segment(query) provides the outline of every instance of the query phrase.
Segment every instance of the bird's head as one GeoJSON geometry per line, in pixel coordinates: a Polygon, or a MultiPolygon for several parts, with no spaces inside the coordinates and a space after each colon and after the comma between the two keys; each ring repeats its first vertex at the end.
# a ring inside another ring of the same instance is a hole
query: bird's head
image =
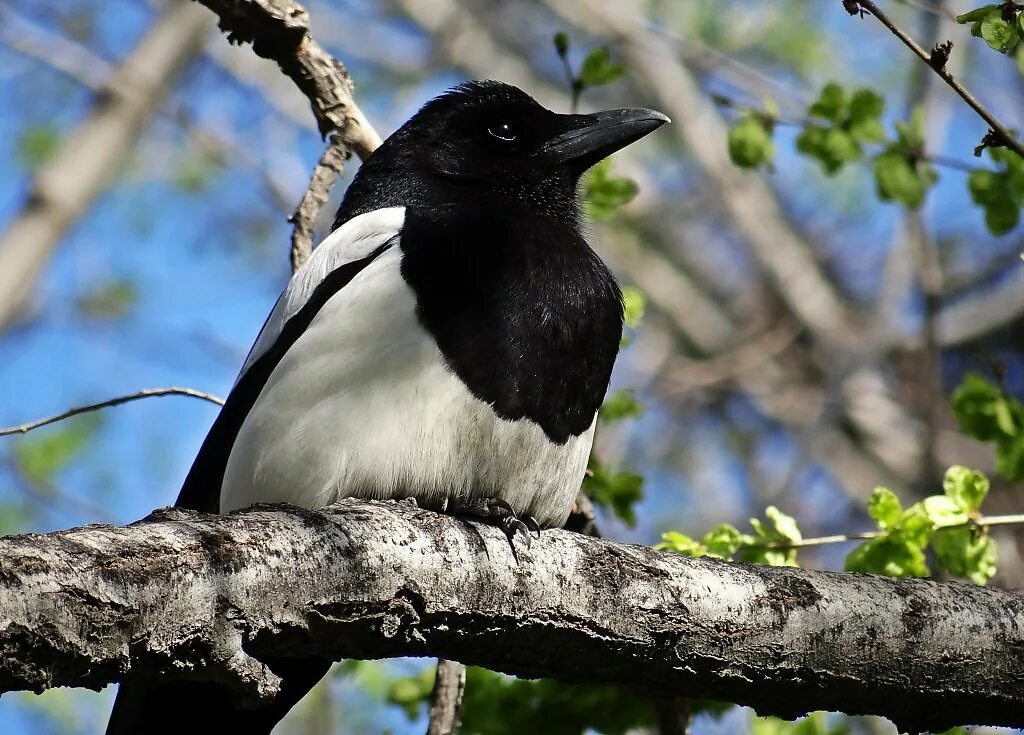
{"type": "Polygon", "coordinates": [[[640,108],[619,109],[589,114],[559,114],[546,109],[518,88],[499,82],[487,81],[465,83],[428,102],[366,160],[349,189],[335,225],[363,212],[384,206],[497,205],[510,207],[525,206],[556,215],[574,215],[577,210],[577,186],[580,176],[593,164],[660,127],[669,119],[657,111],[640,108]]]}

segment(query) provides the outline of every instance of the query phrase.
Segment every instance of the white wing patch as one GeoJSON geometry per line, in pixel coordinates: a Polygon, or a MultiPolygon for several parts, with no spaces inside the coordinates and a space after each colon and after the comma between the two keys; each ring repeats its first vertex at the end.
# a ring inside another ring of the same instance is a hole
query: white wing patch
{"type": "Polygon", "coordinates": [[[250,351],[236,380],[236,384],[246,372],[276,341],[286,322],[302,308],[318,285],[333,271],[344,264],[365,257],[400,233],[404,222],[405,207],[392,207],[369,212],[356,216],[328,235],[318,246],[307,261],[292,278],[279,298],[250,351]]]}

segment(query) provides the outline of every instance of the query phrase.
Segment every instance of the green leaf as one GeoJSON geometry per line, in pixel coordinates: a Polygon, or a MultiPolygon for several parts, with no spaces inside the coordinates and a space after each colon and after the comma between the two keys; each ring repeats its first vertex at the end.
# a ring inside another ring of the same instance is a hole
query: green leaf
{"type": "Polygon", "coordinates": [[[607,219],[620,207],[632,200],[638,192],[638,185],[631,179],[619,177],[613,177],[610,173],[611,164],[610,159],[606,159],[593,166],[585,177],[582,188],[582,194],[585,208],[590,217],[597,219],[607,219]]]}
{"type": "Polygon", "coordinates": [[[32,126],[22,132],[17,140],[16,156],[18,163],[29,171],[35,171],[50,159],[56,152],[60,144],[60,131],[55,125],[45,123],[32,126]]]}
{"type": "Polygon", "coordinates": [[[1014,439],[1000,441],[996,448],[996,470],[1004,477],[1013,482],[1024,480],[1024,439],[1018,437],[1014,439]]]}
{"type": "Polygon", "coordinates": [[[794,518],[781,512],[774,506],[768,506],[765,512],[766,516],[772,523],[775,535],[780,538],[791,541],[798,541],[802,539],[801,533],[794,518]]]}
{"type": "Polygon", "coordinates": [[[690,556],[699,557],[706,554],[707,550],[701,543],[686,535],[675,531],[670,531],[662,534],[660,543],[656,544],[654,548],[660,551],[670,551],[690,556]]]}
{"type": "Polygon", "coordinates": [[[619,78],[625,71],[625,65],[611,61],[609,50],[604,47],[599,47],[592,50],[585,58],[581,67],[579,78],[585,86],[595,86],[607,84],[619,78]]]}
{"type": "Polygon", "coordinates": [[[921,577],[928,576],[929,572],[924,552],[921,548],[901,537],[888,536],[867,541],[851,551],[845,559],[846,571],[872,573],[895,577],[921,577]]]}
{"type": "Polygon", "coordinates": [[[642,476],[629,472],[614,472],[604,467],[597,458],[592,455],[589,464],[590,473],[584,478],[583,487],[592,502],[608,509],[617,517],[630,526],[634,526],[636,522],[634,506],[643,496],[642,486],[643,480],[642,476]]]}
{"type": "Polygon", "coordinates": [[[794,519],[778,510],[775,506],[769,506],[765,512],[769,525],[756,518],[751,518],[750,523],[757,537],[743,537],[741,546],[737,551],[737,556],[743,561],[774,566],[797,566],[797,550],[792,548],[772,548],[772,544],[799,541],[802,537],[794,519]]]}
{"type": "Polygon", "coordinates": [[[929,166],[912,162],[906,155],[895,149],[890,149],[875,156],[873,168],[878,196],[885,201],[897,201],[911,209],[917,209],[923,202],[928,189],[937,179],[934,169],[929,166]]]}
{"type": "Polygon", "coordinates": [[[997,5],[986,5],[956,16],[957,23],[962,24],[972,23],[983,19],[993,14],[997,15],[1001,13],[1001,8],[997,5]]]}
{"type": "Polygon", "coordinates": [[[979,529],[962,527],[952,529],[940,530],[933,536],[932,543],[938,565],[943,569],[953,574],[968,578],[981,586],[995,575],[997,564],[997,551],[994,539],[979,529]]]}
{"type": "Polygon", "coordinates": [[[769,164],[774,156],[774,145],[772,139],[772,130],[770,124],[758,116],[749,115],[742,118],[730,128],[728,135],[728,149],[730,157],[734,164],[745,169],[754,169],[769,164]]]}
{"type": "Polygon", "coordinates": [[[967,514],[978,511],[989,490],[989,479],[979,471],[969,469],[955,464],[946,471],[943,482],[943,487],[945,495],[954,501],[967,514]]]}
{"type": "Polygon", "coordinates": [[[642,291],[635,287],[631,286],[622,287],[624,310],[624,326],[631,328],[636,328],[640,323],[643,317],[646,306],[646,298],[642,291]]]}
{"type": "MultiPolygon", "coordinates": [[[[985,209],[985,223],[991,233],[996,235],[1005,234],[1015,227],[1020,221],[1020,206],[1024,195],[1015,190],[1018,186],[1017,179],[1017,170],[1008,168],[1004,171],[994,171],[988,170],[972,171],[967,180],[968,188],[971,192],[971,200],[985,209]]],[[[994,160],[999,160],[1000,155],[993,155],[994,160]]]]}
{"type": "Polygon", "coordinates": [[[867,507],[868,514],[874,519],[880,529],[885,530],[892,528],[899,524],[903,514],[901,503],[895,494],[887,488],[878,487],[873,492],[868,502],[867,507]]]}
{"type": "Polygon", "coordinates": [[[426,703],[430,696],[434,685],[435,671],[434,667],[425,667],[416,675],[397,678],[391,684],[385,695],[385,700],[389,703],[401,707],[410,719],[417,717],[422,706],[426,703]]]}
{"type": "Polygon", "coordinates": [[[990,441],[1004,434],[997,416],[996,404],[1004,401],[1001,390],[977,374],[969,373],[952,393],[951,400],[951,407],[962,431],[968,435],[981,441],[990,441]]]}
{"type": "Polygon", "coordinates": [[[706,549],[708,554],[726,559],[731,558],[744,543],[744,536],[735,527],[728,524],[720,524],[704,535],[701,542],[706,549]]]}
{"type": "Polygon", "coordinates": [[[921,549],[925,548],[928,544],[935,527],[933,522],[924,511],[920,504],[914,504],[905,511],[897,526],[893,530],[893,534],[903,541],[921,549]]]}
{"type": "Polygon", "coordinates": [[[752,735],[846,735],[849,731],[848,720],[841,716],[835,723],[830,725],[828,712],[814,712],[803,718],[792,722],[773,717],[760,717],[752,714],[750,731],[752,735]]]}
{"type": "Polygon", "coordinates": [[[100,414],[91,413],[67,421],[45,431],[31,434],[15,441],[12,450],[12,459],[18,470],[29,480],[38,484],[47,484],[76,458],[92,439],[101,423],[100,414]]]}
{"type": "Polygon", "coordinates": [[[838,123],[842,121],[847,107],[847,98],[843,89],[840,85],[833,83],[828,83],[823,88],[817,101],[812,104],[808,111],[810,115],[838,123]]]}
{"type": "Polygon", "coordinates": [[[996,205],[987,207],[985,211],[984,219],[989,232],[995,236],[1006,234],[1015,228],[1020,223],[1020,208],[1008,199],[996,205]]]}
{"type": "Polygon", "coordinates": [[[858,140],[862,142],[882,142],[885,138],[885,132],[880,117],[884,111],[885,102],[883,97],[871,89],[863,88],[854,92],[849,104],[849,131],[858,140]]]}
{"type": "Polygon", "coordinates": [[[983,169],[972,171],[968,177],[968,187],[974,202],[983,205],[998,203],[1005,195],[1003,178],[1000,173],[992,170],[983,169]]]}
{"type": "Polygon", "coordinates": [[[924,498],[918,505],[935,526],[949,526],[964,523],[969,520],[967,515],[958,503],[946,495],[935,495],[924,498]]]}
{"type": "Polygon", "coordinates": [[[520,679],[469,666],[465,690],[462,725],[459,731],[462,735],[521,735],[525,733],[542,733],[546,735],[578,735],[597,731],[604,735],[622,735],[654,726],[654,710],[648,698],[620,687],[596,685],[571,685],[546,679],[534,680],[520,679]]]}
{"type": "Polygon", "coordinates": [[[979,440],[995,443],[997,471],[1012,482],[1024,479],[1024,406],[1017,399],[1004,395],[1001,390],[976,374],[968,374],[952,394],[952,409],[963,432],[979,440]]]}
{"type": "Polygon", "coordinates": [[[1004,20],[1000,14],[990,14],[981,20],[980,31],[981,36],[991,48],[1002,53],[1008,53],[1016,47],[1020,35],[1017,25],[1004,20]]]}
{"type": "Polygon", "coordinates": [[[643,413],[645,407],[634,398],[632,389],[622,389],[609,395],[599,410],[598,421],[605,423],[610,423],[639,416],[643,413]]]}
{"type": "Polygon", "coordinates": [[[863,155],[859,144],[850,133],[840,128],[826,128],[815,126],[806,126],[796,139],[797,150],[818,160],[827,174],[832,175],[838,172],[844,164],[858,159],[863,155]]]}
{"type": "Polygon", "coordinates": [[[77,303],[78,309],[87,317],[95,319],[115,319],[125,316],[138,301],[138,293],[134,283],[126,279],[115,279],[97,284],[89,291],[78,298],[77,303]]]}

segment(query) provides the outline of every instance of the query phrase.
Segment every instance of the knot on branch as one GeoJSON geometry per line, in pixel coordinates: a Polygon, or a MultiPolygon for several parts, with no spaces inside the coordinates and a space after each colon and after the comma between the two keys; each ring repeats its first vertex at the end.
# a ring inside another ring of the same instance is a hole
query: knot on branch
{"type": "Polygon", "coordinates": [[[309,16],[304,7],[290,0],[258,0],[253,3],[207,3],[219,16],[218,28],[227,34],[229,42],[236,44],[251,43],[257,54],[264,58],[277,60],[290,53],[301,43],[309,29],[309,16]]]}
{"type": "Polygon", "coordinates": [[[421,621],[425,607],[422,595],[410,587],[404,587],[398,590],[390,602],[388,608],[382,619],[380,633],[385,638],[392,639],[402,634],[405,640],[410,641],[425,642],[424,636],[415,628],[421,621]]]}
{"type": "Polygon", "coordinates": [[[953,47],[952,41],[948,40],[942,43],[935,43],[931,51],[929,58],[929,65],[938,72],[944,72],[953,47]]]}

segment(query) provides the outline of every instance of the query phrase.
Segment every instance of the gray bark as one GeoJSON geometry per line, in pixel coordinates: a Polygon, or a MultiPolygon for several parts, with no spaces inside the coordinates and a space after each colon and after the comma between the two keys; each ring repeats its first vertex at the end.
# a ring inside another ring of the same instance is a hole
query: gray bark
{"type": "Polygon", "coordinates": [[[710,697],[751,705],[761,712],[791,717],[814,708],[887,716],[905,729],[940,729],[964,723],[1024,726],[1024,595],[963,584],[752,566],[665,554],[558,530],[546,531],[531,551],[520,550],[517,564],[501,531],[398,503],[347,501],[320,513],[267,505],[221,517],[165,509],[127,527],[95,525],[43,535],[0,538],[0,691],[68,686],[100,687],[112,681],[173,677],[218,681],[249,701],[272,694],[278,682],[260,659],[283,654],[359,658],[438,656],[523,676],[621,684],[654,696],[710,697]]]}
{"type": "Polygon", "coordinates": [[[220,29],[227,33],[229,41],[236,43],[251,43],[257,56],[274,60],[309,100],[321,133],[324,137],[336,131],[342,142],[363,160],[381,143],[380,137],[366,119],[352,97],[353,83],[345,67],[327,52],[309,33],[309,17],[305,8],[292,0],[198,0],[218,16],[220,29]]]}

